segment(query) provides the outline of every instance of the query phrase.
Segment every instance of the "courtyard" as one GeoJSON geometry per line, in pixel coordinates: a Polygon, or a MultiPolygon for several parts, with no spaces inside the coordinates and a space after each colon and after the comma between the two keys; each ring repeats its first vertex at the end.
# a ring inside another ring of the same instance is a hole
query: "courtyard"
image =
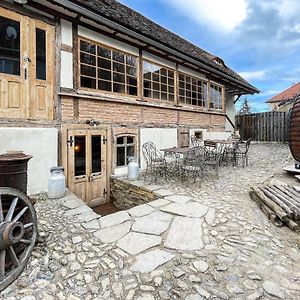
{"type": "Polygon", "coordinates": [[[278,228],[268,221],[257,205],[249,196],[250,187],[260,183],[272,176],[280,180],[296,184],[300,184],[281,170],[284,166],[293,162],[287,144],[259,143],[250,146],[248,167],[221,167],[219,179],[210,178],[204,181],[201,186],[187,183],[169,182],[158,182],[163,188],[161,198],[150,203],[100,218],[89,213],[88,208],[79,204],[79,199],[71,195],[59,200],[49,200],[41,194],[35,206],[37,212],[40,238],[23,273],[13,284],[3,291],[1,296],[6,300],[21,299],[25,300],[44,299],[127,299],[185,299],[189,300],[206,299],[300,299],[300,247],[299,235],[286,227],[278,228]]]}

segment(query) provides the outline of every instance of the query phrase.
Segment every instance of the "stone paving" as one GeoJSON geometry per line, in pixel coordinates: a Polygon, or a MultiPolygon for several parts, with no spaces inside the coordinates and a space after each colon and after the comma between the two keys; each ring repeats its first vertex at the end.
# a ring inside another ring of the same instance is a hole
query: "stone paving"
{"type": "MultiPolygon", "coordinates": [[[[2,292],[1,298],[10,300],[17,299],[29,300],[40,299],[124,299],[128,300],[177,299],[195,300],[202,299],[300,299],[300,250],[299,235],[286,228],[277,228],[269,222],[248,195],[250,186],[259,183],[273,175],[282,180],[292,180],[281,171],[283,166],[291,162],[291,157],[287,146],[274,144],[252,144],[250,152],[250,167],[221,167],[219,180],[211,178],[204,181],[201,186],[166,182],[161,185],[152,185],[148,187],[161,196],[158,200],[107,216],[101,217],[84,205],[82,201],[70,193],[61,200],[40,199],[36,206],[41,237],[24,272],[12,285],[2,292]]],[[[148,184],[138,180],[137,184],[144,185],[148,184]]]]}

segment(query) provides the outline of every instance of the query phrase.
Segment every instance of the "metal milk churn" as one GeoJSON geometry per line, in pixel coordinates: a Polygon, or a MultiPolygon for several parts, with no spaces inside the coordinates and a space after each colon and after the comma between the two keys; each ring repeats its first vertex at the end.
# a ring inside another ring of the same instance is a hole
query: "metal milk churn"
{"type": "Polygon", "coordinates": [[[60,198],[64,196],[66,191],[65,184],[64,168],[62,167],[52,167],[50,170],[50,177],[48,181],[48,197],[53,199],[54,198],[60,198]]]}
{"type": "Polygon", "coordinates": [[[128,167],[128,179],[131,180],[135,180],[139,178],[139,165],[134,157],[129,157],[128,160],[129,160],[128,167]]]}

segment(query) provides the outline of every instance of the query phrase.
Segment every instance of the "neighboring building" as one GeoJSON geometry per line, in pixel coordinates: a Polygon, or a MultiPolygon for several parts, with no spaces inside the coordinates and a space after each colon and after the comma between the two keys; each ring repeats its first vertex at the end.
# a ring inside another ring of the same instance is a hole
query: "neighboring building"
{"type": "Polygon", "coordinates": [[[269,104],[270,104],[273,111],[282,111],[287,112],[293,105],[295,96],[299,94],[300,94],[300,82],[298,83],[292,85],[292,86],[278,94],[274,96],[270,99],[265,102],[269,104]]]}
{"type": "Polygon", "coordinates": [[[225,65],[223,60],[201,49],[114,0],[48,0],[9,0],[0,2],[0,152],[19,148],[35,157],[29,162],[29,189],[30,193],[47,189],[47,179],[50,167],[58,163],[64,165],[68,187],[92,206],[105,202],[109,197],[109,179],[111,174],[120,174],[126,172],[127,156],[137,156],[142,168],[144,164],[141,154],[141,145],[151,139],[158,148],[189,145],[189,135],[195,133],[205,138],[226,138],[232,130],[235,112],[234,98],[239,95],[258,93],[257,89],[225,65]],[[15,2],[27,2],[22,5],[15,2]]]}

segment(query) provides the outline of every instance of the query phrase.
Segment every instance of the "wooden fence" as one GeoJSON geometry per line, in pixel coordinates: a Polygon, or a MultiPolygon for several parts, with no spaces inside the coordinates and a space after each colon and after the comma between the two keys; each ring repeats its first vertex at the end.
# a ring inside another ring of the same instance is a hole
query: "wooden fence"
{"type": "Polygon", "coordinates": [[[282,112],[273,111],[271,112],[257,113],[253,114],[243,115],[236,116],[236,127],[239,131],[241,138],[245,140],[250,138],[255,141],[271,141],[284,142],[288,141],[288,113],[282,112]]]}

